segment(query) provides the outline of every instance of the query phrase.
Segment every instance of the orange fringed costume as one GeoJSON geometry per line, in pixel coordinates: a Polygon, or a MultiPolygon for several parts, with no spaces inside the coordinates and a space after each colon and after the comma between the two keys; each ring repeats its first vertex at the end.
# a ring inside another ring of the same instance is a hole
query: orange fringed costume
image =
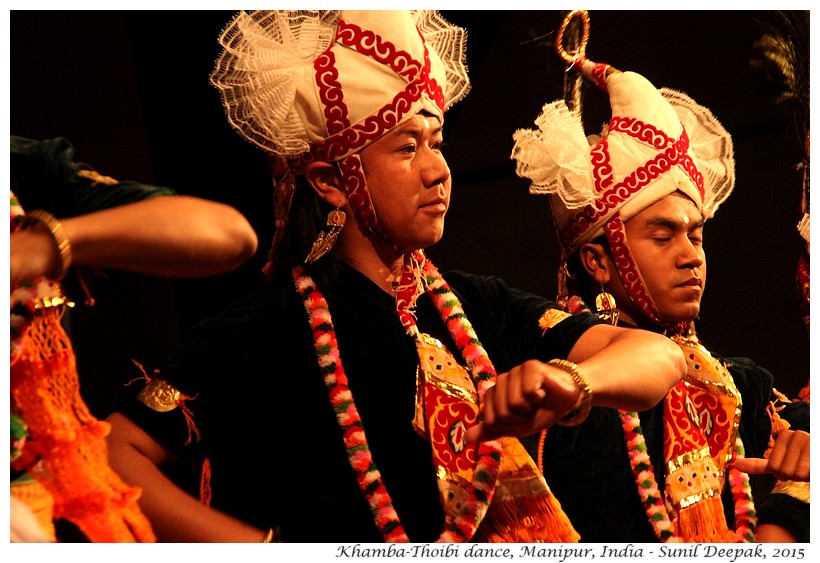
{"type": "Polygon", "coordinates": [[[30,436],[23,454],[15,463],[15,469],[27,468],[54,498],[54,516],[70,520],[93,542],[115,542],[156,541],[150,525],[137,506],[136,501],[140,493],[138,489],[128,487],[108,465],[104,438],[110,430],[108,423],[97,420],[91,415],[81,397],[73,349],[60,321],[62,314],[59,306],[41,309],[31,322],[21,356],[11,365],[10,380],[12,397],[22,418],[27,422],[30,436]]]}
{"type": "MultiPolygon", "coordinates": [[[[11,463],[14,469],[28,471],[53,499],[53,517],[71,520],[91,542],[152,542],[156,539],[149,523],[136,504],[141,490],[126,485],[108,464],[105,437],[110,429],[108,423],[95,419],[90,413],[80,394],[76,362],[71,342],[61,323],[66,301],[61,296],[35,299],[29,324],[15,342],[10,371],[10,387],[13,412],[25,420],[29,434],[21,455],[11,463]]],[[[59,290],[55,283],[52,289],[59,290]]]]}

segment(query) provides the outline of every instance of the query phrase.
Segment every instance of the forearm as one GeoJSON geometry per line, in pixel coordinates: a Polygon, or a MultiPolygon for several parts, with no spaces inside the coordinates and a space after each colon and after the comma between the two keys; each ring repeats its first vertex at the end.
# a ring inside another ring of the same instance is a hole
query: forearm
{"type": "Polygon", "coordinates": [[[223,273],[234,269],[255,253],[257,241],[254,231],[242,215],[232,207],[216,202],[188,196],[162,196],[61,221],[71,246],[74,263],[168,277],[197,277],[223,273]]]}
{"type": "MultiPolygon", "coordinates": [[[[253,255],[257,246],[257,237],[247,220],[234,208],[220,203],[188,196],[160,196],[154,198],[80,216],[60,220],[66,238],[70,244],[72,264],[103,269],[115,269],[156,276],[180,278],[202,277],[231,271],[253,255]]],[[[44,225],[35,224],[32,228],[12,233],[10,248],[11,281],[13,285],[42,276],[48,276],[60,270],[60,256],[53,237],[44,225]]]]}
{"type": "Polygon", "coordinates": [[[154,443],[148,446],[141,440],[135,440],[128,438],[135,432],[141,432],[126,418],[116,414],[109,419],[112,423],[112,431],[107,440],[109,463],[125,482],[142,489],[138,505],[151,523],[158,540],[164,542],[260,542],[266,532],[206,506],[174,484],[158,467],[158,446],[154,443]]]}
{"type": "Polygon", "coordinates": [[[593,392],[593,405],[616,408],[632,411],[644,410],[656,404],[685,375],[687,367],[683,351],[671,340],[661,335],[636,329],[623,329],[602,325],[590,328],[572,349],[568,359],[578,364],[593,392]]]}
{"type": "Polygon", "coordinates": [[[140,460],[132,457],[132,461],[127,468],[112,460],[112,465],[121,475],[125,481],[143,488],[139,503],[140,507],[153,526],[158,542],[260,542],[264,534],[264,530],[257,529],[223,513],[207,507],[172,483],[159,469],[144,458],[140,460]]]}

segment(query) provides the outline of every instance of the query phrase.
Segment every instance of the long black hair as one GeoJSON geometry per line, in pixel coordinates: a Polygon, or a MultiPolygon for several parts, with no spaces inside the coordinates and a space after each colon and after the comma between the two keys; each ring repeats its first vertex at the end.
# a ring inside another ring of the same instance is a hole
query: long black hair
{"type": "MultiPolygon", "coordinates": [[[[291,272],[296,266],[303,265],[312,245],[326,225],[328,215],[334,208],[318,196],[304,175],[296,175],[295,180],[295,187],[290,205],[287,223],[280,242],[274,256],[267,277],[269,284],[281,279],[289,279],[291,272]]],[[[337,274],[341,264],[332,251],[307,267],[310,274],[321,287],[330,282],[337,274]]]]}

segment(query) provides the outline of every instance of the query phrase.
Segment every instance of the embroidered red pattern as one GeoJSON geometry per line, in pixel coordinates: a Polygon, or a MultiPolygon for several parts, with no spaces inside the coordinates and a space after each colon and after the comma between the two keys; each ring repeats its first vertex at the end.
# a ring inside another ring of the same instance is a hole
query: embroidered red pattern
{"type": "Polygon", "coordinates": [[[609,153],[609,144],[605,139],[590,151],[596,190],[601,194],[594,202],[580,210],[571,221],[560,230],[562,244],[567,247],[610,211],[676,165],[680,165],[696,185],[702,197],[704,192],[703,177],[688,154],[689,140],[685,129],[676,141],[658,129],[634,118],[622,117],[614,117],[610,122],[610,132],[617,131],[662,151],[643,165],[638,167],[621,181],[613,185],[612,168],[609,153]]]}
{"type": "Polygon", "coordinates": [[[609,67],[610,66],[602,63],[596,63],[594,67],[593,74],[596,83],[604,92],[608,92],[606,81],[606,72],[609,67]]]}
{"type": "Polygon", "coordinates": [[[355,153],[339,161],[339,167],[344,180],[343,184],[350,204],[362,226],[383,239],[387,240],[386,235],[378,223],[372,201],[368,191],[360,156],[355,153]]]}
{"type": "Polygon", "coordinates": [[[342,89],[335,66],[335,57],[330,49],[315,61],[316,79],[320,97],[323,102],[329,137],[322,141],[315,143],[311,150],[311,160],[335,161],[342,155],[363,146],[396,126],[424,92],[428,92],[440,108],[444,108],[444,96],[442,88],[430,76],[430,62],[428,52],[425,45],[423,63],[416,60],[407,52],[399,49],[373,32],[344,21],[339,21],[335,42],[353,49],[374,59],[408,80],[408,86],[396,95],[392,101],[359,123],[351,126],[348,109],[344,101],[342,89]]]}
{"type": "Polygon", "coordinates": [[[604,229],[612,251],[616,266],[625,289],[633,303],[639,308],[646,317],[663,326],[667,324],[663,322],[657,309],[643,282],[637,266],[626,242],[625,227],[619,213],[606,223],[604,229]]]}

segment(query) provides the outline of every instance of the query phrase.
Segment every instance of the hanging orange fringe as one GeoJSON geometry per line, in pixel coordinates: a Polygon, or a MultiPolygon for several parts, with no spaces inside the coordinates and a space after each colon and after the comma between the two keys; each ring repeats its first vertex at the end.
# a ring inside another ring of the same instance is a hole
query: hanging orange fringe
{"type": "Polygon", "coordinates": [[[526,451],[516,439],[502,438],[501,442],[503,450],[495,494],[486,514],[472,541],[476,542],[533,543],[571,543],[578,542],[580,537],[561,507],[560,503],[551,492],[539,469],[526,451]]]}
{"type": "Polygon", "coordinates": [[[687,543],[734,543],[738,541],[736,533],[727,527],[721,496],[717,495],[710,498],[701,500],[688,507],[681,509],[676,522],[679,534],[687,543]]]}
{"type": "Polygon", "coordinates": [[[14,462],[15,469],[26,470],[48,491],[54,500],[54,517],[70,520],[91,542],[155,542],[156,538],[149,523],[136,504],[141,490],[127,486],[108,465],[105,437],[110,430],[109,424],[93,418],[81,397],[74,353],[70,341],[61,324],[62,307],[48,307],[39,310],[29,326],[21,354],[11,365],[10,376],[11,395],[20,415],[27,422],[30,435],[25,448],[25,455],[14,462]]]}
{"type": "Polygon", "coordinates": [[[551,494],[547,496],[533,497],[518,497],[514,499],[493,502],[472,541],[482,543],[577,543],[580,537],[571,524],[556,498],[551,494]]]}

